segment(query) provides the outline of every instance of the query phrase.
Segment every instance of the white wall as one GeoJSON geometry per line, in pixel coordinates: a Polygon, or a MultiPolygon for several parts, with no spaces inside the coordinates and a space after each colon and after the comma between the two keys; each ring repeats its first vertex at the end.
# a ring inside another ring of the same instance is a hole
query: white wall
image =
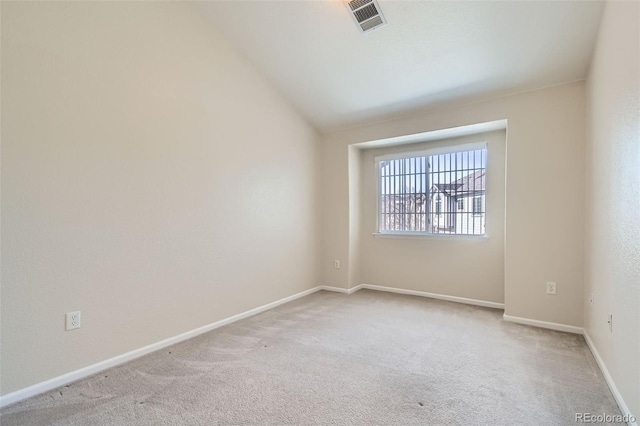
{"type": "Polygon", "coordinates": [[[587,84],[587,202],[585,276],[585,326],[624,400],[636,418],[640,417],[640,162],[640,2],[607,2],[587,84]],[[613,332],[608,331],[607,314],[613,314],[613,332]],[[588,302],[591,292],[594,296],[593,306],[588,302]]]}
{"type": "Polygon", "coordinates": [[[361,233],[362,229],[361,225],[362,215],[361,209],[363,200],[362,195],[361,178],[363,165],[360,150],[355,147],[350,147],[348,156],[349,168],[349,242],[348,287],[352,288],[360,284],[362,279],[361,276],[361,233]]]}
{"type": "Polygon", "coordinates": [[[504,303],[504,225],[505,195],[505,150],[506,134],[505,129],[481,134],[415,144],[363,150],[361,156],[361,177],[360,181],[361,199],[361,221],[359,237],[360,253],[360,276],[363,283],[463,297],[500,303],[504,303]],[[474,143],[486,142],[488,153],[486,175],[487,196],[486,231],[488,237],[439,236],[426,239],[386,238],[375,238],[373,233],[377,231],[377,170],[375,166],[375,157],[384,154],[425,150],[437,147],[474,143]]]}
{"type": "Polygon", "coordinates": [[[133,2],[2,2],[2,297],[1,394],[5,394],[316,286],[317,135],[268,83],[185,3],[133,2]],[[82,310],[82,329],[64,332],[64,312],[82,310]]]}
{"type": "Polygon", "coordinates": [[[348,150],[350,145],[387,138],[504,119],[508,119],[507,140],[507,160],[505,250],[505,306],[508,315],[577,326],[582,326],[583,304],[584,161],[584,82],[576,82],[555,87],[484,102],[436,111],[423,115],[380,123],[325,135],[321,138],[324,209],[322,267],[325,284],[348,288],[349,234],[348,150]],[[558,290],[557,296],[546,295],[546,281],[557,281],[558,290]],[[343,269],[333,269],[333,259],[342,259],[343,269]]]}

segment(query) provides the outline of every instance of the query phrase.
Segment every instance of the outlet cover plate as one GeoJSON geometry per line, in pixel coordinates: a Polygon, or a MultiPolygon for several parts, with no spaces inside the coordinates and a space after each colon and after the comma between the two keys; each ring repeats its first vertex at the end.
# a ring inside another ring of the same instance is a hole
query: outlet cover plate
{"type": "Polygon", "coordinates": [[[547,282],[546,285],[546,290],[547,294],[555,295],[556,293],[557,287],[555,282],[547,282]]]}
{"type": "Polygon", "coordinates": [[[79,311],[76,311],[72,312],[66,313],[65,330],[67,331],[76,329],[80,328],[81,324],[81,312],[79,311]]]}

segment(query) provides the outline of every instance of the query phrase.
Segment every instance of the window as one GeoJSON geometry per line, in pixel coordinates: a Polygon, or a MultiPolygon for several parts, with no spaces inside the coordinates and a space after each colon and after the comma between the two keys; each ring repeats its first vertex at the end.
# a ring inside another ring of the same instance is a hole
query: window
{"type": "Polygon", "coordinates": [[[479,197],[474,197],[473,202],[473,211],[474,215],[476,215],[483,214],[482,207],[482,197],[478,196],[479,197]]]}
{"type": "Polygon", "coordinates": [[[376,158],[378,174],[378,232],[389,234],[397,233],[424,234],[475,235],[485,235],[485,176],[487,149],[485,144],[476,144],[428,151],[417,153],[385,155],[376,158]]]}

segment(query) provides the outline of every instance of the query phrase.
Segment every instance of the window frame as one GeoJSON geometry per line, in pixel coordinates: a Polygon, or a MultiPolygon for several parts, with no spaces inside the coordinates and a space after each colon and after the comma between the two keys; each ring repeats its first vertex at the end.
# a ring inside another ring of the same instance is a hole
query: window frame
{"type": "MultiPolygon", "coordinates": [[[[380,162],[392,160],[401,160],[409,158],[446,154],[450,154],[478,150],[486,150],[485,166],[484,169],[486,173],[489,163],[489,149],[486,141],[472,143],[458,144],[441,146],[422,150],[412,151],[401,151],[374,156],[374,172],[376,183],[376,214],[375,229],[373,235],[377,238],[430,238],[445,239],[449,238],[460,239],[470,238],[471,239],[488,239],[486,216],[486,210],[484,213],[485,217],[484,222],[484,234],[478,234],[435,233],[426,231],[380,231],[381,211],[380,199],[381,193],[380,162]]],[[[426,184],[428,191],[425,209],[425,216],[429,217],[431,210],[429,199],[431,187],[429,179],[429,174],[427,171],[426,184]]],[[[487,195],[486,182],[486,174],[485,176],[485,200],[487,195]]]]}

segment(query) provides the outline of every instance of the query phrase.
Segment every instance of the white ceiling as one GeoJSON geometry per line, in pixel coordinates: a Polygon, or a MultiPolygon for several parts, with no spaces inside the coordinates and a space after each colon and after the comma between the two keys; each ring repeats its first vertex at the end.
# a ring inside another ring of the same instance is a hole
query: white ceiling
{"type": "Polygon", "coordinates": [[[405,1],[378,0],[389,24],[366,34],[359,33],[343,1],[264,1],[221,1],[198,3],[204,14],[227,39],[276,85],[319,131],[327,132],[411,114],[445,103],[471,101],[525,91],[584,78],[594,46],[603,6],[601,1],[405,1]]]}

